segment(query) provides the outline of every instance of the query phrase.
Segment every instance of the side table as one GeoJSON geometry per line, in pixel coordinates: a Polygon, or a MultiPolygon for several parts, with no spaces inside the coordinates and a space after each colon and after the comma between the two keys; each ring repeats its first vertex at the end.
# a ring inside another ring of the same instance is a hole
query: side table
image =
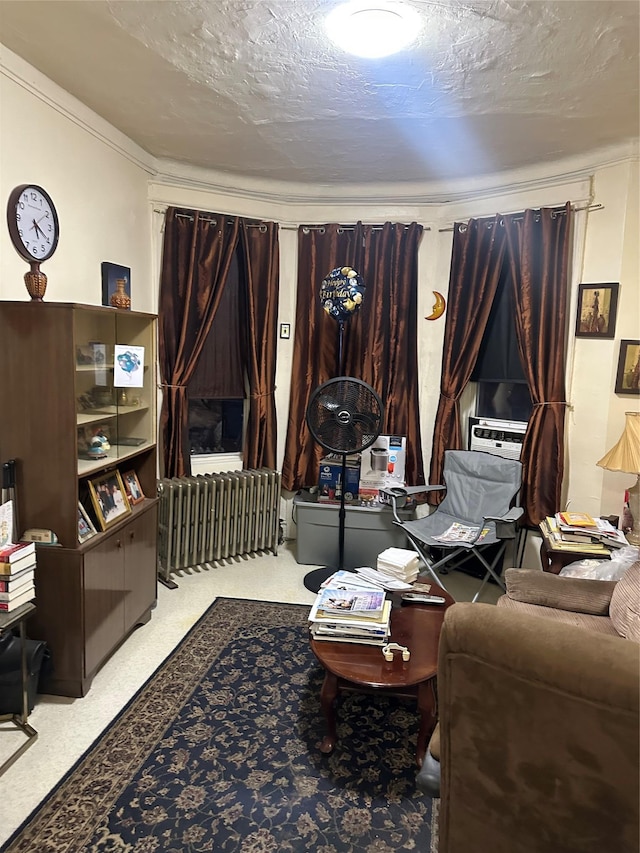
{"type": "Polygon", "coordinates": [[[28,722],[28,680],[25,624],[27,617],[37,609],[32,601],[22,605],[14,611],[0,614],[0,633],[11,629],[17,625],[19,630],[21,649],[21,670],[22,708],[20,714],[8,714],[0,715],[0,722],[11,722],[25,734],[27,739],[16,749],[9,756],[0,767],[0,776],[37,740],[38,733],[28,722]]]}
{"type": "Polygon", "coordinates": [[[610,550],[603,546],[599,549],[581,547],[580,543],[564,542],[559,546],[550,536],[544,524],[540,524],[539,529],[541,537],[540,552],[541,563],[543,571],[558,575],[564,566],[581,559],[590,558],[606,560],[610,559],[610,550]]]}

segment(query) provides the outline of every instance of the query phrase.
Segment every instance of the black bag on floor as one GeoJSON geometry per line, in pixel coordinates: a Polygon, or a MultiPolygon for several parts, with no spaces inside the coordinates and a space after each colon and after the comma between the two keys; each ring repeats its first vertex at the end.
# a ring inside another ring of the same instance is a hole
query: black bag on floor
{"type": "MultiPolygon", "coordinates": [[[[22,714],[22,709],[21,648],[20,637],[8,632],[0,636],[0,714],[22,714]]],[[[49,672],[51,668],[50,652],[46,643],[42,641],[26,639],[28,712],[32,711],[35,703],[41,671],[49,672]]]]}

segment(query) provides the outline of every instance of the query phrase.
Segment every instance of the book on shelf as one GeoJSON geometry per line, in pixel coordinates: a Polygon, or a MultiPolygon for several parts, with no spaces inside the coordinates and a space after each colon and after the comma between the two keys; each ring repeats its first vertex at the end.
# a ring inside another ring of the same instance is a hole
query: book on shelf
{"type": "Polygon", "coordinates": [[[355,614],[361,617],[374,617],[382,613],[385,597],[384,590],[368,588],[354,589],[333,588],[327,587],[319,591],[315,604],[318,611],[334,615],[355,614]]]}
{"type": "Polygon", "coordinates": [[[27,583],[34,583],[35,573],[33,568],[29,568],[21,571],[19,573],[8,576],[0,575],[0,593],[5,593],[10,592],[23,586],[27,583]]]}
{"type": "Polygon", "coordinates": [[[35,599],[35,588],[30,587],[27,591],[21,593],[10,601],[6,601],[0,600],[0,612],[10,612],[27,603],[35,599]]]}
{"type": "Polygon", "coordinates": [[[9,543],[1,547],[0,548],[0,563],[13,563],[20,559],[24,558],[31,555],[35,555],[35,542],[30,542],[28,543],[9,543]]]}
{"type": "Polygon", "coordinates": [[[33,598],[35,595],[35,586],[32,580],[15,588],[10,589],[7,591],[0,591],[0,603],[12,602],[23,596],[27,593],[32,593],[33,598]]]}

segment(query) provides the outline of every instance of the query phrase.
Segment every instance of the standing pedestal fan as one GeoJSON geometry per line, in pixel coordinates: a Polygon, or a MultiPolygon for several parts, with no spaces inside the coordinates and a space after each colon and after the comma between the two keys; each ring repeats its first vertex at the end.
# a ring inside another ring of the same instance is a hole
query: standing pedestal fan
{"type": "Polygon", "coordinates": [[[374,443],[381,431],[383,419],[383,406],[380,398],[373,388],[363,381],[355,378],[340,376],[321,384],[311,395],[306,412],[306,421],[313,437],[327,452],[342,454],[341,481],[342,485],[339,510],[338,541],[338,567],[315,569],[304,577],[305,587],[313,592],[318,592],[322,583],[335,571],[343,568],[345,524],[345,493],[347,456],[364,450],[374,443]]]}

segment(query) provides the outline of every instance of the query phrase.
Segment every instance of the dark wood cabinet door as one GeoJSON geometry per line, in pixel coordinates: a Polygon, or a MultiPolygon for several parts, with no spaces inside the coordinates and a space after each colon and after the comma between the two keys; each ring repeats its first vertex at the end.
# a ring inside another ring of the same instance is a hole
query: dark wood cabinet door
{"type": "Polygon", "coordinates": [[[124,636],[124,600],[125,596],[124,575],[124,558],[127,527],[115,532],[96,547],[86,553],[84,559],[84,612],[85,642],[85,676],[91,676],[124,636]]]}
{"type": "Polygon", "coordinates": [[[124,629],[127,633],[135,624],[148,621],[151,609],[154,605],[157,597],[157,550],[156,546],[157,530],[157,504],[155,503],[131,521],[122,532],[125,543],[124,554],[124,629]]]}

